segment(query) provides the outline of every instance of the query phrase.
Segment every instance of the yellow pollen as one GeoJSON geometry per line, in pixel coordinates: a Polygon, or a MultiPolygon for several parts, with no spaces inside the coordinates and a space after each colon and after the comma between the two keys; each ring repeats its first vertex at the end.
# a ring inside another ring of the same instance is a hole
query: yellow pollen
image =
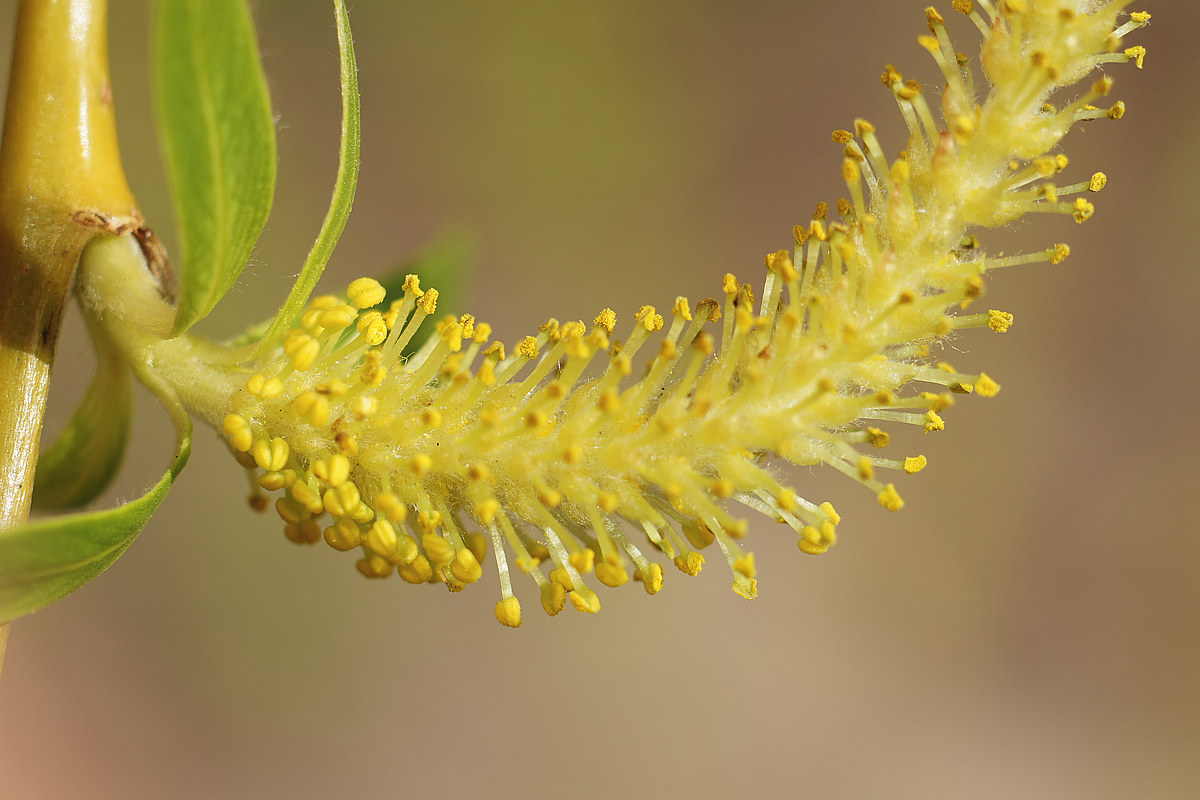
{"type": "Polygon", "coordinates": [[[297,476],[294,470],[289,470],[279,471],[268,471],[259,476],[258,483],[260,487],[269,491],[276,491],[288,487],[296,480],[297,476]]]}
{"type": "Polygon", "coordinates": [[[878,502],[885,508],[890,511],[899,511],[904,505],[903,501],[896,490],[893,484],[887,484],[883,490],[878,495],[878,502]]]}
{"type": "Polygon", "coordinates": [[[380,519],[375,521],[367,533],[365,544],[372,552],[381,557],[387,558],[395,554],[399,546],[399,539],[395,529],[389,521],[380,519]]]}
{"type": "Polygon", "coordinates": [[[346,328],[356,320],[358,315],[357,310],[351,306],[342,304],[321,312],[317,319],[317,323],[323,328],[336,331],[346,328]]]}
{"type": "Polygon", "coordinates": [[[334,295],[323,295],[312,299],[309,304],[309,309],[316,311],[324,311],[334,308],[339,305],[340,301],[334,295]]]}
{"type": "Polygon", "coordinates": [[[382,356],[378,350],[371,350],[365,356],[362,368],[359,374],[360,380],[369,387],[374,388],[380,386],[387,374],[387,370],[382,364],[382,356]]]}
{"type": "MultiPolygon", "coordinates": [[[[692,316],[690,304],[687,298],[683,296],[678,296],[672,308],[672,314],[686,321],[692,321],[692,316]]],[[[613,332],[609,329],[609,333],[613,332]]]]}
{"type": "Polygon", "coordinates": [[[976,393],[980,396],[985,397],[994,397],[1002,387],[985,373],[981,373],[975,384],[976,393]]]}
{"type": "Polygon", "coordinates": [[[312,336],[304,334],[302,340],[298,342],[290,354],[293,367],[298,371],[303,372],[312,366],[320,352],[320,342],[312,336]]]}
{"type": "Polygon", "coordinates": [[[538,355],[538,349],[537,340],[531,336],[526,336],[517,346],[517,352],[522,356],[528,359],[535,359],[538,355]]]}
{"type": "Polygon", "coordinates": [[[1146,47],[1139,45],[1124,49],[1123,54],[1129,59],[1134,61],[1137,68],[1139,69],[1143,68],[1143,64],[1146,53],[1146,47]]]}
{"type": "Polygon", "coordinates": [[[230,439],[231,448],[239,452],[245,452],[250,450],[254,441],[252,429],[247,421],[239,415],[231,414],[225,417],[223,421],[223,430],[230,439]]]}
{"type": "Polygon", "coordinates": [[[397,571],[402,579],[411,584],[419,584],[428,582],[433,577],[433,569],[428,559],[423,555],[418,555],[410,564],[398,567],[397,571]]]}
{"type": "Polygon", "coordinates": [[[450,569],[453,576],[464,583],[468,584],[477,582],[482,576],[482,569],[478,560],[470,549],[465,548],[458,551],[451,563],[450,569]]]}
{"type": "Polygon", "coordinates": [[[478,505],[476,510],[481,521],[485,524],[491,524],[495,519],[497,512],[501,511],[501,506],[499,502],[493,498],[489,498],[478,505]]]}
{"type": "Polygon", "coordinates": [[[617,321],[617,317],[614,311],[610,308],[606,308],[598,314],[593,321],[593,325],[602,329],[607,333],[611,335],[613,332],[617,321]]]}
{"type": "Polygon", "coordinates": [[[988,326],[994,331],[998,333],[1005,333],[1014,322],[1013,314],[993,309],[988,311],[988,326]]]}
{"type": "Polygon", "coordinates": [[[807,555],[821,555],[827,552],[829,548],[828,545],[819,544],[811,541],[805,537],[801,537],[797,543],[800,550],[807,555]]]}
{"type": "Polygon", "coordinates": [[[864,456],[859,458],[857,465],[857,472],[859,477],[864,481],[872,479],[874,475],[873,465],[868,458],[864,456]]]}
{"type": "Polygon", "coordinates": [[[568,591],[574,590],[574,583],[568,572],[561,566],[550,571],[548,578],[550,582],[560,585],[568,591]]]}
{"type": "Polygon", "coordinates": [[[406,518],[407,512],[407,508],[395,493],[388,492],[383,492],[378,494],[374,497],[372,502],[376,510],[390,521],[394,523],[402,522],[406,518]]]}
{"type": "Polygon", "coordinates": [[[261,374],[254,374],[246,381],[246,388],[252,394],[267,399],[275,397],[282,393],[284,387],[281,381],[276,378],[272,378],[268,379],[261,374]]]}
{"type": "Polygon", "coordinates": [[[1088,219],[1093,215],[1095,209],[1093,204],[1081,197],[1075,199],[1074,204],[1074,211],[1072,215],[1076,222],[1082,223],[1088,219]]]}
{"type": "Polygon", "coordinates": [[[319,514],[323,512],[324,508],[322,500],[319,494],[308,485],[300,481],[295,481],[288,489],[293,499],[303,506],[308,513],[313,514],[319,514]]]}
{"type": "Polygon", "coordinates": [[[360,515],[360,510],[366,508],[362,503],[357,486],[353,482],[345,481],[326,491],[322,497],[324,510],[334,517],[349,517],[354,518],[360,515]]]}
{"type": "Polygon", "coordinates": [[[693,551],[684,556],[678,556],[673,561],[676,567],[689,576],[694,576],[699,574],[703,567],[705,559],[702,554],[693,551]]]}
{"type": "Polygon", "coordinates": [[[417,519],[418,525],[424,533],[430,534],[435,533],[441,524],[442,520],[442,516],[440,512],[436,511],[431,512],[419,511],[417,519]]]}
{"type": "Polygon", "coordinates": [[[906,473],[910,474],[914,474],[924,469],[927,464],[927,459],[923,454],[918,456],[905,458],[903,468],[906,473]]]}
{"type": "Polygon", "coordinates": [[[387,577],[392,573],[393,566],[390,562],[373,554],[362,556],[355,564],[360,573],[369,578],[380,578],[387,577]]]}
{"type": "Polygon", "coordinates": [[[356,324],[356,328],[370,346],[379,345],[387,338],[388,329],[382,313],[375,311],[369,311],[361,315],[356,324]]]}
{"type": "Polygon", "coordinates": [[[343,518],[338,520],[335,524],[326,528],[324,532],[324,537],[326,541],[332,548],[344,552],[351,550],[359,546],[362,540],[361,531],[357,523],[352,520],[343,518]]]}
{"type": "Polygon", "coordinates": [[[348,284],[347,297],[354,306],[359,309],[365,309],[379,304],[385,299],[386,291],[378,281],[370,278],[360,278],[348,284]]]}
{"type": "Polygon", "coordinates": [[[629,581],[629,576],[624,566],[617,557],[612,557],[595,564],[595,574],[597,579],[606,586],[613,588],[623,585],[629,581]]]}
{"type": "Polygon", "coordinates": [[[647,574],[643,579],[643,585],[647,594],[652,595],[657,594],[662,588],[664,579],[662,566],[657,563],[651,563],[647,574]]]}
{"type": "Polygon", "coordinates": [[[495,609],[496,620],[506,627],[516,628],[520,627],[522,621],[520,604],[516,597],[508,596],[497,602],[495,609]]]}
{"type": "Polygon", "coordinates": [[[253,444],[252,454],[258,466],[264,470],[273,471],[281,470],[286,466],[289,455],[289,446],[281,437],[276,437],[271,440],[260,439],[253,444]]]}
{"type": "Polygon", "coordinates": [[[292,524],[297,524],[309,518],[307,512],[302,506],[292,499],[285,497],[281,497],[276,502],[276,510],[282,520],[287,523],[292,524]]]}
{"type": "Polygon", "coordinates": [[[757,595],[757,581],[754,579],[748,579],[739,574],[735,574],[735,579],[732,588],[734,592],[745,599],[750,600],[755,599],[757,595]]]}
{"type": "Polygon", "coordinates": [[[598,596],[589,589],[584,588],[579,590],[569,592],[568,597],[573,607],[578,611],[584,613],[597,613],[600,609],[600,601],[598,596]]]}
{"type": "Polygon", "coordinates": [[[336,487],[348,480],[351,467],[349,459],[340,454],[335,454],[327,460],[322,460],[313,464],[313,475],[327,483],[332,487],[336,487]]]}
{"type": "Polygon", "coordinates": [[[453,547],[446,539],[434,532],[425,532],[421,538],[421,545],[430,561],[435,564],[446,564],[455,558],[455,552],[453,547]]]}
{"type": "Polygon", "coordinates": [[[582,574],[587,574],[593,571],[595,564],[595,551],[589,548],[583,548],[569,555],[568,561],[575,570],[582,574]]]}
{"type": "Polygon", "coordinates": [[[298,396],[293,402],[293,407],[300,416],[309,420],[314,426],[321,427],[328,423],[329,411],[328,399],[315,391],[309,390],[298,396]]]}
{"type": "Polygon", "coordinates": [[[543,608],[549,616],[555,616],[565,608],[567,590],[561,584],[550,582],[541,587],[541,601],[543,608]]]}
{"type": "Polygon", "coordinates": [[[859,182],[861,178],[861,172],[856,161],[848,158],[843,161],[842,174],[843,180],[849,184],[855,184],[859,182]]]}

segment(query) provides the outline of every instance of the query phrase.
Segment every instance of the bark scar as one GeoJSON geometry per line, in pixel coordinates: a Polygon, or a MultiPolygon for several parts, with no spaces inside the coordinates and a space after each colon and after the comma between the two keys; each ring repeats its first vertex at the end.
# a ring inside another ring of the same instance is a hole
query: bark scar
{"type": "Polygon", "coordinates": [[[129,216],[106,214],[93,209],[84,209],[73,212],[72,221],[84,227],[95,228],[117,236],[132,235],[138,243],[146,262],[147,268],[154,278],[158,289],[164,300],[174,305],[177,300],[177,278],[165,247],[136,210],[129,216]]]}

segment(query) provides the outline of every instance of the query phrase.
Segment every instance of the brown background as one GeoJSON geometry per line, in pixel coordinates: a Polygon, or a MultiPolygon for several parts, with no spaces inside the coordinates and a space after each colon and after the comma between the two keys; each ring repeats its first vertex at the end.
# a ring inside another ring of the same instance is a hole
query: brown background
{"type": "MultiPolygon", "coordinates": [[[[663,593],[651,599],[635,587],[604,594],[600,615],[544,618],[526,585],[527,624],[514,633],[493,621],[494,578],[462,594],[360,578],[347,556],[288,545],[274,522],[244,507],[244,478],[215,437],[201,430],[190,468],[134,548],[92,586],[14,626],[0,694],[0,795],[12,798],[498,797],[1118,798],[1200,797],[1200,543],[1196,521],[1196,224],[1199,127],[1195,6],[1159,0],[1152,28],[1136,37],[1150,48],[1145,70],[1113,69],[1128,118],[1079,130],[1066,141],[1078,180],[1102,168],[1111,178],[1090,224],[1038,218],[983,237],[994,250],[1018,251],[1069,240],[1071,260],[997,275],[988,303],[1017,315],[1011,333],[963,336],[958,362],[987,370],[1005,385],[997,399],[961,402],[938,437],[901,437],[901,449],[925,451],[931,467],[900,485],[909,507],[893,516],[837,475],[799,470],[793,479],[812,500],[832,499],[844,515],[841,544],[821,560],[801,556],[787,530],[757,521],[748,541],[760,563],[760,599],[750,604],[733,595],[719,563],[694,580],[671,570],[663,593]]],[[[447,224],[473,231],[478,255],[468,305],[512,342],[550,314],[567,319],[715,293],[725,270],[758,279],[763,252],[783,247],[817,201],[843,194],[831,130],[869,116],[895,152],[898,114],[876,78],[886,61],[925,79],[934,75],[915,39],[925,29],[919,1],[820,2],[389,2],[361,0],[353,6],[365,106],[363,172],[355,214],[324,283],[331,291],[417,250],[447,224]]],[[[265,62],[279,116],[280,176],[275,213],[253,263],[206,330],[221,336],[274,310],[319,227],[334,174],[338,109],[335,39],[326,3],[265,0],[256,5],[265,62]]],[[[145,3],[117,0],[113,13],[114,74],[124,156],[150,219],[172,240],[147,104],[145,3]]],[[[143,396],[134,444],[113,496],[129,497],[160,473],[169,455],[167,424],[143,396]]],[[[90,371],[87,346],[74,322],[63,343],[50,424],[60,424],[90,371]]],[[[0,41],[10,40],[13,0],[2,2],[0,41]]],[[[974,51],[973,28],[955,23],[960,49],[974,51]]]]}

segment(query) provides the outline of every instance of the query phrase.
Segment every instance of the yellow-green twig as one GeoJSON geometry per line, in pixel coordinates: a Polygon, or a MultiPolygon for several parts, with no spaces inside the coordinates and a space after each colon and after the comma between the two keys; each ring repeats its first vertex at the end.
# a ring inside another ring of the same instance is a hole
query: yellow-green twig
{"type": "MultiPolygon", "coordinates": [[[[140,216],[125,178],[118,151],[108,67],[106,33],[106,0],[22,0],[17,20],[13,66],[0,154],[0,531],[19,525],[27,518],[49,377],[63,309],[75,267],[84,245],[100,230],[128,230],[140,224],[140,216]]],[[[1,666],[8,627],[0,627],[0,662],[1,666]]]]}

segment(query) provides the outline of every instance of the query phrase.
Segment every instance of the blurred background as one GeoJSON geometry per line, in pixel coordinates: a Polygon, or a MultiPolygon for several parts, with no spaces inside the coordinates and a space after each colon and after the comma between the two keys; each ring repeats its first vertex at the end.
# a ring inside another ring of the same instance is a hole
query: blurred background
{"type": "MultiPolygon", "coordinates": [[[[792,480],[811,500],[831,500],[844,515],[839,546],[819,560],[799,554],[791,531],[756,519],[747,542],[760,564],[760,598],[740,600],[719,563],[692,580],[673,570],[654,599],[635,587],[602,593],[602,613],[544,618],[525,584],[526,624],[514,632],[494,622],[495,577],[463,593],[360,578],[348,556],[288,544],[277,521],[245,507],[245,478],[214,434],[199,430],[190,467],[138,541],[107,574],[65,600],[14,625],[0,689],[0,796],[15,798],[491,797],[496,798],[722,797],[1167,799],[1200,797],[1200,563],[1193,436],[1177,432],[1198,397],[1195,232],[1200,110],[1192,84],[1200,10],[1188,3],[1148,2],[1154,23],[1134,38],[1149,48],[1145,70],[1112,69],[1128,117],[1075,130],[1065,143],[1077,181],[1102,168],[1111,180],[1085,227],[1055,216],[980,235],[989,250],[1015,252],[1070,241],[1068,262],[1004,271],[991,284],[987,304],[1016,314],[1010,333],[961,336],[957,361],[1004,383],[998,398],[962,400],[939,436],[897,436],[897,452],[925,452],[930,468],[899,483],[908,507],[892,515],[842,477],[803,469],[792,480]]],[[[354,213],[323,284],[329,292],[411,256],[449,227],[469,232],[477,255],[463,303],[512,343],[549,316],[588,319],[608,304],[626,319],[638,305],[714,295],[726,270],[758,283],[763,252],[791,246],[791,226],[845,192],[830,131],[869,117],[892,152],[900,148],[898,113],[877,79],[885,62],[931,82],[937,74],[915,38],[925,32],[922,1],[864,0],[838,8],[824,1],[453,0],[439,3],[359,2],[352,6],[364,108],[363,169],[354,213]]],[[[279,124],[280,175],[273,218],[240,285],[202,329],[222,337],[275,311],[319,227],[333,182],[340,111],[334,29],[327,3],[265,0],[253,4],[279,124]]],[[[153,131],[146,71],[149,3],[113,2],[111,51],[122,148],[145,214],[171,245],[173,234],[153,131]]],[[[169,457],[170,427],[152,402],[141,396],[134,443],[109,501],[133,496],[159,476],[169,457]]],[[[90,351],[77,317],[69,322],[56,369],[48,431],[63,423],[90,376],[90,351]]],[[[0,41],[10,41],[16,2],[0,0],[0,41]]],[[[959,48],[975,55],[974,28],[953,19],[959,48]]]]}

